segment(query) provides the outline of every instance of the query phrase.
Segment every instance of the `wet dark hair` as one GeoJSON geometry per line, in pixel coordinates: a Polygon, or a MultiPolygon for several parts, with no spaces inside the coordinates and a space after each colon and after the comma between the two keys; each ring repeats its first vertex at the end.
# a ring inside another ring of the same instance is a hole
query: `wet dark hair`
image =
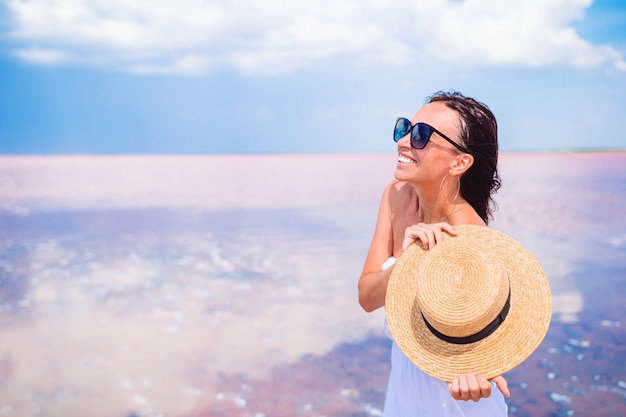
{"type": "Polygon", "coordinates": [[[486,105],[472,98],[467,97],[456,91],[439,91],[428,98],[426,103],[440,102],[457,112],[461,119],[461,139],[462,143],[474,158],[474,163],[461,178],[460,187],[462,197],[468,202],[486,223],[493,217],[493,211],[497,210],[497,205],[491,196],[502,186],[497,166],[498,160],[498,150],[497,123],[494,115],[486,105]]]}

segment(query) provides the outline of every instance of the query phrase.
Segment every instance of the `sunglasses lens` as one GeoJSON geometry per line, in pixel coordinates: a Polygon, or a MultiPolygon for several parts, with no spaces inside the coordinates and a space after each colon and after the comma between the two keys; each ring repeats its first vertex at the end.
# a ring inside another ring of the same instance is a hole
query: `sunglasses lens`
{"type": "Polygon", "coordinates": [[[396,123],[394,130],[394,141],[397,142],[403,138],[409,132],[411,128],[411,124],[409,120],[405,118],[399,118],[396,123]]]}
{"type": "Polygon", "coordinates": [[[418,123],[411,133],[411,146],[416,149],[423,149],[426,145],[431,135],[433,130],[429,125],[422,123],[418,123]]]}

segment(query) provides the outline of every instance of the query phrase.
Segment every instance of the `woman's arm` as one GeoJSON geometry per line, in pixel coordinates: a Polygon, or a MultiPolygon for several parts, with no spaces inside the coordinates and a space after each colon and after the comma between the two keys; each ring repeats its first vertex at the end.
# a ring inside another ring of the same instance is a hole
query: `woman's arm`
{"type": "Polygon", "coordinates": [[[363,270],[358,282],[358,288],[359,302],[362,308],[367,312],[371,312],[383,306],[385,302],[387,284],[393,268],[389,268],[385,271],[381,271],[381,265],[393,255],[393,243],[392,212],[390,204],[390,200],[391,190],[397,182],[393,180],[385,189],[380,203],[376,225],[373,237],[368,252],[363,270]]]}

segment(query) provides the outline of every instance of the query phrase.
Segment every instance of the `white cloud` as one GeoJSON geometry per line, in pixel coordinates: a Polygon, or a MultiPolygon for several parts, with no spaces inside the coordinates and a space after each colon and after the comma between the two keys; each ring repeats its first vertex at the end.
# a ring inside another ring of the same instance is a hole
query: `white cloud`
{"type": "Polygon", "coordinates": [[[129,71],[138,74],[190,74],[190,75],[203,73],[210,68],[210,66],[207,58],[203,56],[194,54],[189,54],[178,58],[171,62],[160,63],[156,64],[146,63],[131,64],[128,68],[129,71]]]}
{"type": "Polygon", "coordinates": [[[503,64],[537,66],[562,64],[576,66],[598,66],[606,63],[614,58],[614,50],[597,47],[581,38],[570,25],[577,20],[582,20],[584,16],[584,9],[591,5],[591,0],[528,0],[523,2],[484,0],[469,0],[448,4],[444,8],[439,4],[431,3],[417,8],[418,16],[431,15],[431,19],[420,19],[423,30],[417,34],[422,38],[429,38],[428,42],[424,44],[430,53],[445,61],[464,62],[469,65],[492,64],[503,64]]]}
{"type": "Polygon", "coordinates": [[[69,54],[63,51],[50,49],[44,49],[37,47],[29,47],[31,48],[19,49],[14,52],[16,56],[24,60],[41,64],[54,64],[62,62],[67,60],[71,57],[69,54]]]}
{"type": "Polygon", "coordinates": [[[615,63],[615,68],[621,71],[622,71],[626,72],[626,62],[625,62],[621,60],[616,62],[615,63]]]}
{"type": "Polygon", "coordinates": [[[105,62],[136,73],[200,73],[217,67],[230,67],[249,74],[279,74],[323,64],[332,59],[340,59],[348,62],[405,65],[422,61],[426,58],[470,66],[497,65],[543,66],[548,65],[592,66],[610,65],[621,70],[625,65],[620,52],[608,46],[598,47],[582,39],[571,26],[573,22],[584,18],[584,11],[592,0],[534,0],[524,1],[478,0],[453,1],[449,0],[325,0],[311,1],[273,0],[234,0],[229,2],[212,0],[8,0],[8,7],[13,18],[14,30],[11,34],[21,46],[19,56],[36,62],[57,61],[79,56],[86,62],[105,62]],[[29,48],[29,44],[46,45],[43,49],[29,48]]]}

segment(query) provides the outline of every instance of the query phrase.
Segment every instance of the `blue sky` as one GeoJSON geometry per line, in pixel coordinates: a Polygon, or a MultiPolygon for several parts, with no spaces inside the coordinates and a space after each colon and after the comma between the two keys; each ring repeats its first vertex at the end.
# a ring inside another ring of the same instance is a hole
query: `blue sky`
{"type": "Polygon", "coordinates": [[[438,90],[455,89],[487,103],[497,116],[500,128],[500,144],[502,151],[625,149],[626,87],[626,1],[573,0],[446,0],[243,0],[221,1],[193,0],[5,0],[0,3],[0,154],[43,154],[353,153],[394,152],[391,130],[397,116],[412,116],[428,95],[438,90]]]}

